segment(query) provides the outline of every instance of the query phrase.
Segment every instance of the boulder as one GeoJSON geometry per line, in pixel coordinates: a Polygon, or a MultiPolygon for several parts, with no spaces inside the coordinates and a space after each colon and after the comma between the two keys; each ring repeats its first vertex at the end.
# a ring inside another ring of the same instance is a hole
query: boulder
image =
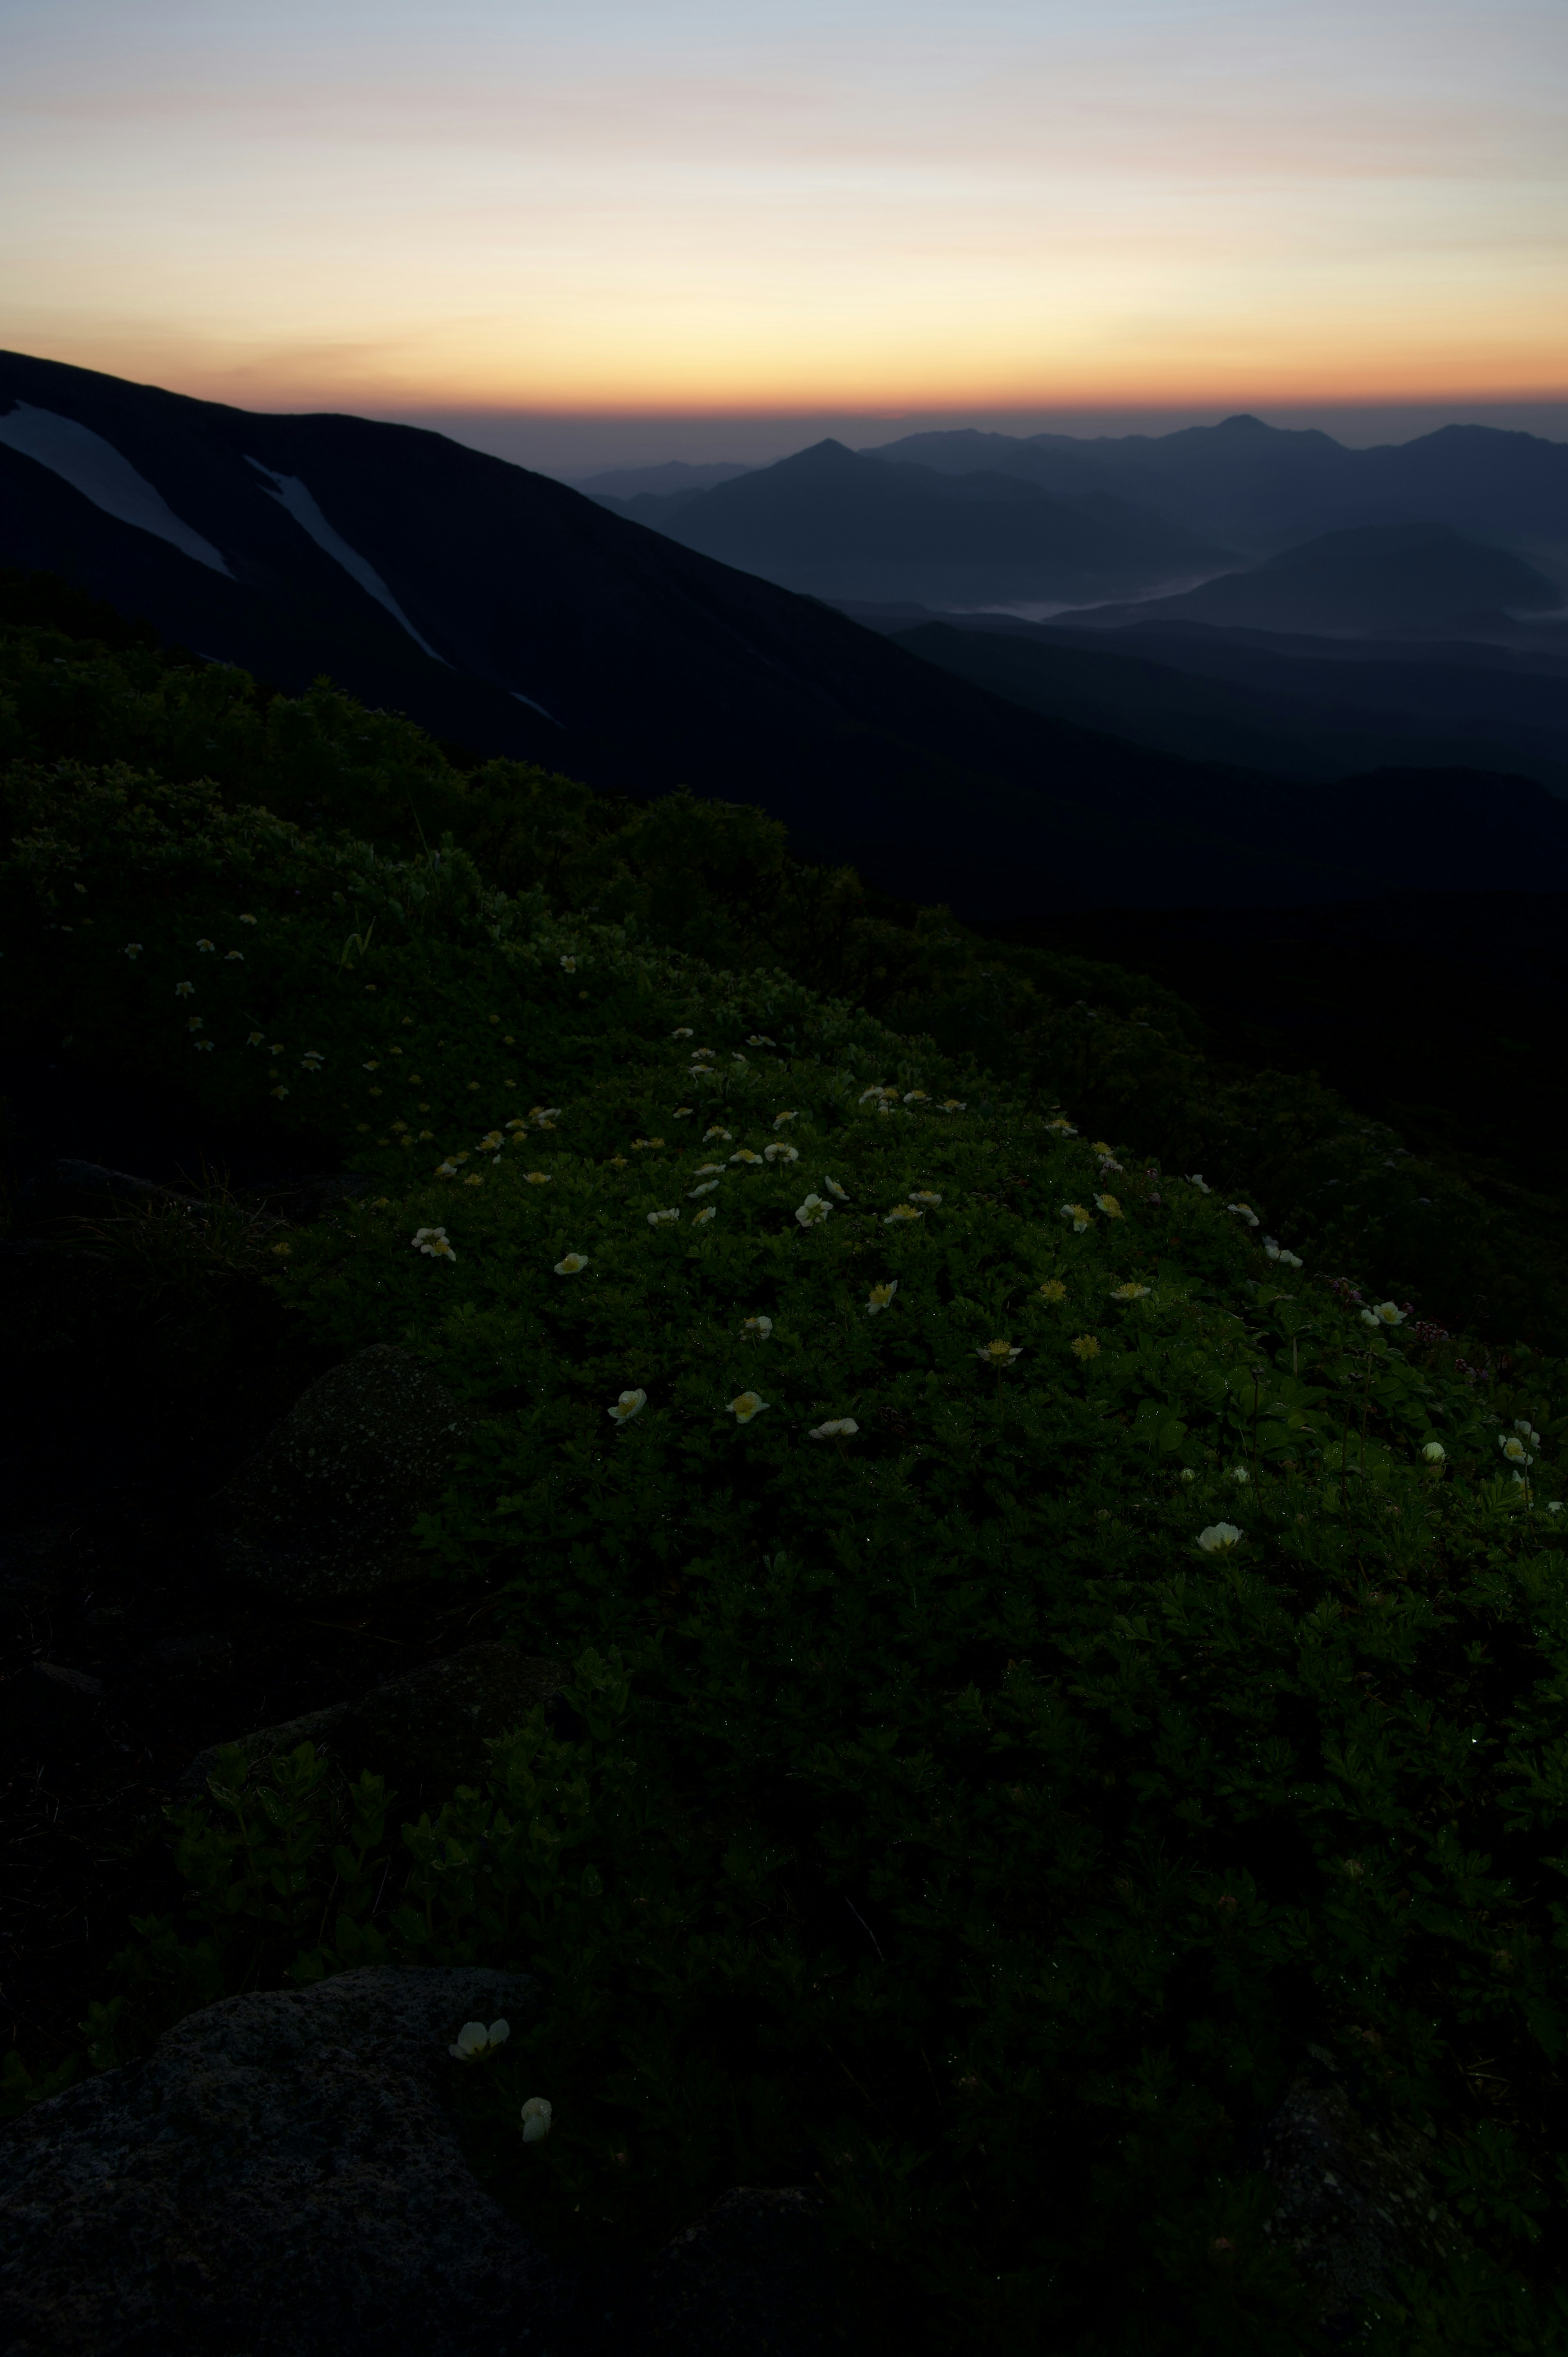
{"type": "Polygon", "coordinates": [[[1429,2140],[1403,2123],[1361,2116],[1328,2050],[1314,2047],[1284,2101],[1262,2132],[1262,2166],[1279,2198],[1266,2230],[1276,2244],[1287,2246],[1330,2322],[1348,2325],[1366,2300],[1391,2293],[1398,2269],[1418,2268],[1440,2272],[1444,2257],[1461,2248],[1461,2237],[1428,2178],[1429,2140]]]}
{"type": "Polygon", "coordinates": [[[363,1593],[412,1576],[418,1565],[411,1530],[415,1514],[443,1486],[466,1425],[456,1401],[420,1359],[404,1351],[376,1344],[314,1383],[216,1502],[226,1563],[243,1580],[281,1598],[313,1599],[363,1593]]]}
{"type": "Polygon", "coordinates": [[[638,2344],[647,2357],[835,2357],[850,2346],[816,2198],[803,2188],[738,2188],[731,2190],[671,2244],[654,2266],[650,2282],[646,2329],[638,2344]]]}
{"type": "MultiPolygon", "coordinates": [[[[331,1753],[338,1767],[354,1776],[366,1767],[383,1775],[404,1809],[443,1800],[459,1783],[478,1781],[487,1765],[486,1742],[517,1726],[533,1706],[562,1690],[566,1674],[555,1663],[524,1655],[504,1641],[489,1641],[389,1679],[362,1696],[242,1737],[238,1746],[252,1763],[286,1753],[306,1740],[331,1753]]],[[[199,1754],[180,1780],[180,1790],[199,1792],[216,1770],[220,1746],[199,1754]]]]}
{"type": "Polygon", "coordinates": [[[567,2279],[537,2243],[485,2194],[467,2166],[441,2097],[456,2066],[446,2050],[465,2019],[522,2017],[532,2002],[530,1983],[499,1971],[360,1969],[302,1990],[234,1996],[190,2017],[164,2037],[146,2061],[107,2072],[38,2104],[0,2132],[0,2348],[23,2357],[337,2357],[372,2349],[381,2357],[506,2357],[575,2345],[567,2279]]]}

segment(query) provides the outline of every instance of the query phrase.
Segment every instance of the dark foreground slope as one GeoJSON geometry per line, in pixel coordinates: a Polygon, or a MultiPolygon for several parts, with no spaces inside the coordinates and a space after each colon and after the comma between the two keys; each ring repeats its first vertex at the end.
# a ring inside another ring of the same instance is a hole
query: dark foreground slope
{"type": "Polygon", "coordinates": [[[439,735],[643,795],[685,781],[700,793],[757,801],[789,824],[801,845],[859,864],[883,888],[993,916],[1101,905],[1307,903],[1419,881],[1448,887],[1517,881],[1521,829],[1541,888],[1568,886],[1568,819],[1541,813],[1527,781],[1474,776],[1435,788],[1419,777],[1369,780],[1349,833],[1324,834],[1301,791],[1278,780],[1187,763],[1030,714],[923,662],[839,615],[624,522],[562,486],[428,433],[349,418],[260,416],[23,357],[0,359],[0,563],[53,569],[198,651],[296,691],[325,672],[370,703],[405,710],[439,735]]]}

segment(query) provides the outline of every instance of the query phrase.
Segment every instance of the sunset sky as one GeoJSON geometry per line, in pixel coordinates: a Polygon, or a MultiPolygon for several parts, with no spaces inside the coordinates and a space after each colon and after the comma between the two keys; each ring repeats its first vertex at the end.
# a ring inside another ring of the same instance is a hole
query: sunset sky
{"type": "Polygon", "coordinates": [[[0,342],[255,407],[348,406],[387,415],[532,413],[609,420],[983,414],[1568,399],[1568,8],[1425,0],[0,0],[0,342]]]}

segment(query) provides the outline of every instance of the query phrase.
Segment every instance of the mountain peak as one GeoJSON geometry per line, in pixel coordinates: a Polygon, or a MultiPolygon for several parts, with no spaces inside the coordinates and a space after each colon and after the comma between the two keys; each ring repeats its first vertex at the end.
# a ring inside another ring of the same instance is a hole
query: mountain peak
{"type": "Polygon", "coordinates": [[[1239,413],[1223,419],[1216,430],[1222,431],[1232,429],[1249,429],[1262,432],[1272,431],[1263,421],[1251,414],[1239,413]]]}

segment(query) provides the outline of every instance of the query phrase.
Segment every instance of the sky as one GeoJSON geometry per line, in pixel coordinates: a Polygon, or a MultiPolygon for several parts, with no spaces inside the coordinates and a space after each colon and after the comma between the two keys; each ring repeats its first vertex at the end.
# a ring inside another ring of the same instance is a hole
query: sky
{"type": "Polygon", "coordinates": [[[867,443],[934,423],[1206,415],[1544,414],[1568,394],[1568,8],[1490,0],[0,0],[0,343],[255,408],[342,408],[440,422],[468,439],[605,464],[668,456],[768,457],[825,429],[867,443]]]}

